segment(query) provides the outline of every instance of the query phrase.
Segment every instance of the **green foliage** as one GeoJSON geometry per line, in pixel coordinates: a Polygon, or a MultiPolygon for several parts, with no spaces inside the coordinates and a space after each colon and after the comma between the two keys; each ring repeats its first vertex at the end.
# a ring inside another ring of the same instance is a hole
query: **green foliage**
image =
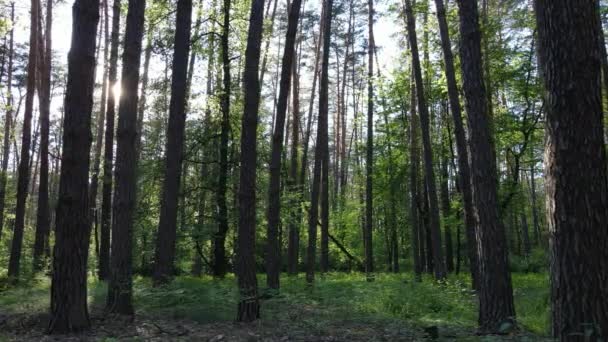
{"type": "Polygon", "coordinates": [[[531,251],[529,256],[516,255],[514,254],[510,256],[510,268],[512,272],[525,273],[535,273],[546,272],[548,267],[548,258],[547,253],[544,249],[540,248],[536,248],[531,251]]]}
{"type": "MultiPolygon", "coordinates": [[[[412,274],[377,274],[375,282],[367,282],[364,273],[331,273],[318,277],[313,287],[306,286],[303,276],[283,277],[281,290],[262,302],[262,322],[277,322],[288,318],[307,329],[320,331],[328,324],[377,322],[383,326],[390,326],[394,323],[412,330],[421,330],[426,327],[437,326],[443,334],[465,336],[473,333],[477,323],[477,312],[475,294],[470,290],[468,277],[463,275],[450,277],[445,283],[436,283],[430,277],[425,276],[422,282],[414,282],[412,274]]],[[[137,314],[173,319],[185,319],[202,323],[231,322],[235,316],[238,296],[235,279],[231,276],[221,280],[209,278],[178,277],[171,284],[157,288],[152,287],[149,278],[137,278],[134,283],[134,292],[137,314]]],[[[515,273],[513,277],[514,291],[518,325],[526,331],[541,335],[548,334],[549,316],[549,287],[547,274],[515,273]]],[[[31,313],[46,312],[49,302],[48,294],[50,282],[47,278],[36,278],[19,287],[0,290],[0,305],[3,313],[31,313]]],[[[89,297],[93,312],[101,310],[105,304],[106,285],[92,280],[89,284],[89,297]]],[[[265,283],[264,275],[259,275],[260,284],[265,283]]]]}

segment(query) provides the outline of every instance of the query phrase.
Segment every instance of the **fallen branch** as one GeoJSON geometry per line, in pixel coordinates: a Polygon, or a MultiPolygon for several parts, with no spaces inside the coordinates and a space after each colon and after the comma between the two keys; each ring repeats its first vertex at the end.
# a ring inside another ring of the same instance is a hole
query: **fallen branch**
{"type": "Polygon", "coordinates": [[[358,265],[360,269],[364,269],[364,266],[362,262],[357,258],[350,253],[337,239],[330,234],[328,234],[328,236],[333,243],[350,259],[348,260],[354,261],[358,265]]]}

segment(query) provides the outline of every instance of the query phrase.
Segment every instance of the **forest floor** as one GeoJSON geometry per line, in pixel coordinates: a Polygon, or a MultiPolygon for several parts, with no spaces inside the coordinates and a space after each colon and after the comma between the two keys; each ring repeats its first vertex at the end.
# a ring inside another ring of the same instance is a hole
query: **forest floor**
{"type": "MultiPolygon", "coordinates": [[[[313,288],[306,287],[303,277],[282,278],[281,292],[262,300],[261,320],[251,324],[234,323],[237,293],[234,278],[230,277],[220,281],[209,278],[178,277],[167,287],[152,288],[149,279],[139,278],[135,280],[134,293],[137,311],[134,319],[104,316],[102,309],[105,297],[105,284],[93,281],[89,284],[92,330],[86,333],[64,336],[47,336],[43,333],[48,320],[49,290],[49,279],[38,278],[16,288],[0,289],[0,341],[216,341],[415,341],[429,339],[444,341],[532,341],[547,340],[549,296],[547,274],[513,274],[513,280],[519,329],[502,336],[476,336],[476,298],[469,289],[465,278],[453,276],[445,284],[437,284],[427,277],[420,283],[413,282],[411,274],[378,274],[374,283],[367,282],[362,274],[331,273],[318,278],[313,288]]],[[[265,279],[261,276],[258,283],[265,284],[265,279]]]]}

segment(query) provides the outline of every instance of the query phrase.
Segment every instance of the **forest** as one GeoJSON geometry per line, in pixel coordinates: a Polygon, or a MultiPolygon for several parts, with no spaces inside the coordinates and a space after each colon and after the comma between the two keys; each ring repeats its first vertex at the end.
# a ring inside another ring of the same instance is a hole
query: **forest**
{"type": "Polygon", "coordinates": [[[608,123],[608,58],[605,39],[608,16],[607,0],[0,0],[0,341],[423,341],[604,341],[608,339],[608,123]]]}

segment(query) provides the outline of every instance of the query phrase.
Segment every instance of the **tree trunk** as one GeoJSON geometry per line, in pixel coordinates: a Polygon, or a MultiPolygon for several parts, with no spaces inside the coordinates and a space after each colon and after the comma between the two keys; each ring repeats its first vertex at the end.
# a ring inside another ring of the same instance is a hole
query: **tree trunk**
{"type": "Polygon", "coordinates": [[[545,150],[547,209],[551,251],[551,281],[552,331],[553,337],[563,340],[595,340],[605,339],[608,331],[608,289],[605,285],[605,280],[608,276],[608,253],[606,249],[608,242],[608,205],[607,162],[603,134],[603,121],[601,89],[601,55],[599,50],[600,32],[596,1],[535,0],[535,7],[538,31],[539,51],[539,62],[544,82],[547,108],[546,125],[547,135],[545,150]]]}
{"type": "Polygon", "coordinates": [[[260,318],[260,307],[258,297],[255,258],[256,212],[256,181],[258,112],[260,97],[259,67],[260,57],[260,49],[263,27],[263,18],[264,0],[253,0],[251,6],[250,23],[245,54],[245,68],[243,84],[244,90],[244,108],[241,133],[241,160],[239,194],[239,228],[237,240],[237,281],[240,293],[236,320],[240,322],[250,322],[260,318]]]}
{"type": "Polygon", "coordinates": [[[450,198],[448,183],[449,179],[447,154],[444,147],[445,141],[443,141],[442,144],[442,150],[441,173],[441,180],[440,184],[441,190],[441,197],[442,209],[445,223],[444,225],[446,257],[446,268],[448,272],[453,272],[454,270],[453,250],[451,226],[447,223],[451,215],[450,198]]]}
{"type": "MultiPolygon", "coordinates": [[[[114,134],[116,102],[116,95],[113,91],[109,91],[106,116],[105,139],[104,151],[102,200],[101,219],[100,249],[99,268],[99,276],[100,280],[106,280],[110,275],[110,235],[112,224],[111,220],[112,212],[112,193],[113,173],[112,175],[114,152],[114,134]]],[[[114,0],[112,12],[112,29],[110,47],[110,56],[108,77],[109,87],[112,90],[117,81],[117,68],[119,41],[120,19],[120,9],[121,5],[120,0],[114,0]]]]}
{"type": "Polygon", "coordinates": [[[307,251],[307,270],[306,279],[308,284],[314,283],[314,277],[316,253],[316,243],[318,219],[319,190],[321,190],[323,161],[325,160],[325,156],[328,136],[327,132],[328,128],[328,88],[329,78],[328,74],[330,50],[330,37],[333,6],[333,0],[324,0],[323,6],[322,31],[322,41],[323,51],[321,63],[321,71],[319,93],[319,113],[317,123],[317,142],[315,148],[315,160],[313,172],[313,181],[312,183],[309,216],[308,246],[307,251]]]}
{"type": "MultiPolygon", "coordinates": [[[[267,251],[266,256],[267,286],[272,289],[279,289],[279,278],[281,266],[280,259],[280,242],[278,238],[278,230],[280,222],[281,200],[280,187],[281,189],[281,159],[283,148],[283,136],[293,68],[300,11],[302,0],[293,0],[289,9],[288,24],[282,61],[279,93],[274,131],[272,139],[272,145],[270,167],[270,175],[268,193],[268,207],[267,218],[268,222],[267,231],[267,251]]],[[[299,118],[295,114],[294,121],[299,118]]]]}
{"type": "Polygon", "coordinates": [[[218,230],[215,235],[214,240],[214,276],[220,277],[224,277],[227,271],[227,264],[225,248],[225,242],[228,229],[228,213],[226,196],[228,176],[228,143],[230,128],[230,105],[231,83],[229,47],[230,19],[231,0],[224,0],[223,17],[223,24],[221,40],[221,54],[223,70],[223,87],[220,99],[220,107],[222,115],[221,124],[219,156],[220,161],[219,166],[218,195],[217,193],[218,221],[218,230]]]}
{"type": "Polygon", "coordinates": [[[535,172],[536,163],[533,159],[530,171],[530,180],[531,202],[531,207],[533,219],[534,239],[537,246],[540,244],[540,226],[538,214],[536,189],[535,172]]]}
{"type": "Polygon", "coordinates": [[[375,48],[373,33],[374,9],[373,4],[373,0],[368,0],[368,67],[367,94],[368,98],[367,109],[367,136],[366,159],[366,207],[365,211],[366,215],[364,240],[365,252],[365,268],[368,281],[373,281],[374,264],[373,261],[373,167],[374,162],[373,153],[373,128],[374,122],[373,118],[374,112],[374,92],[373,81],[374,83],[373,55],[375,48]]]}
{"type": "Polygon", "coordinates": [[[410,0],[405,0],[406,5],[407,23],[412,54],[412,61],[415,77],[421,125],[426,186],[429,199],[429,224],[430,236],[432,243],[432,251],[435,277],[439,280],[446,278],[446,273],[441,241],[441,236],[438,204],[436,187],[435,182],[435,176],[431,146],[429,115],[424,90],[416,37],[416,28],[415,19],[412,10],[410,0]]]}
{"type": "Polygon", "coordinates": [[[37,219],[33,258],[33,267],[35,271],[40,270],[44,264],[43,258],[47,237],[50,232],[49,201],[49,162],[48,158],[49,154],[49,131],[51,88],[52,32],[52,12],[53,8],[52,0],[47,0],[44,49],[40,48],[39,51],[43,51],[43,58],[38,58],[41,63],[39,89],[38,94],[39,98],[40,124],[40,176],[38,188],[37,219]]]}
{"type": "Polygon", "coordinates": [[[96,30],[99,19],[99,0],[76,0],[73,9],[73,30],[71,48],[68,59],[68,76],[65,103],[65,114],[63,136],[63,150],[58,201],[56,213],[56,223],[51,292],[51,317],[48,329],[49,333],[64,334],[88,329],[90,325],[87,306],[87,265],[90,237],[90,217],[88,189],[89,171],[89,159],[82,156],[89,156],[91,145],[91,117],[94,88],[96,30]]]}
{"type": "Polygon", "coordinates": [[[508,267],[508,255],[505,231],[498,214],[496,161],[493,149],[490,119],[483,78],[481,47],[481,33],[479,28],[477,2],[473,0],[458,0],[459,7],[461,40],[460,51],[464,91],[468,116],[471,159],[470,165],[473,172],[471,176],[475,217],[477,224],[476,232],[479,261],[479,323],[481,331],[496,332],[502,323],[513,319],[515,315],[511,279],[508,267]]]}
{"type": "Polygon", "coordinates": [[[149,74],[150,62],[152,55],[152,36],[153,32],[149,27],[149,31],[147,34],[147,40],[144,55],[144,62],[142,78],[141,85],[141,95],[140,100],[138,106],[137,129],[138,138],[137,145],[137,150],[138,158],[141,158],[141,143],[143,132],[144,116],[147,106],[147,93],[149,82],[149,74]]]}
{"type": "Polygon", "coordinates": [[[292,74],[293,87],[292,96],[293,116],[291,150],[291,158],[289,171],[288,186],[290,190],[290,198],[292,198],[290,213],[290,220],[288,228],[288,249],[287,253],[288,261],[288,275],[295,275],[298,273],[300,229],[301,217],[301,181],[298,177],[298,166],[300,142],[300,113],[299,90],[299,78],[298,65],[292,62],[292,74]]]}
{"type": "Polygon", "coordinates": [[[127,315],[133,315],[132,294],[132,260],[133,228],[137,189],[136,178],[137,150],[137,122],[138,94],[140,64],[144,26],[145,0],[129,0],[126,28],[124,42],[124,52],[121,82],[122,94],[119,101],[117,141],[116,166],[115,170],[116,184],[113,199],[112,233],[111,275],[108,287],[107,310],[112,313],[127,315]]]}
{"type": "Polygon", "coordinates": [[[416,280],[420,282],[423,269],[422,264],[424,258],[421,259],[419,237],[419,230],[420,230],[418,214],[418,208],[420,201],[418,187],[419,164],[420,160],[418,132],[419,132],[418,121],[416,110],[416,88],[414,82],[412,82],[410,91],[411,95],[410,102],[410,116],[409,141],[410,147],[409,151],[410,155],[410,167],[409,171],[410,175],[410,215],[411,237],[413,263],[416,280]]]}
{"type": "Polygon", "coordinates": [[[178,0],[177,11],[174,52],[174,56],[172,64],[172,77],[170,111],[167,133],[167,142],[165,154],[165,165],[163,191],[161,202],[159,225],[157,234],[153,278],[153,282],[157,285],[167,283],[172,278],[175,255],[178,199],[181,179],[186,116],[188,65],[188,59],[190,47],[190,40],[192,9],[192,0],[178,0]]]}
{"type": "Polygon", "coordinates": [[[472,279],[472,287],[478,290],[478,260],[475,237],[475,219],[473,210],[472,193],[470,179],[470,171],[464,126],[462,120],[461,108],[452,52],[450,39],[446,16],[446,10],[444,6],[444,0],[435,0],[438,21],[441,38],[441,43],[444,60],[445,72],[447,83],[450,108],[454,125],[454,132],[456,139],[456,147],[458,154],[458,180],[462,194],[464,214],[464,220],[467,243],[471,277],[472,279]]]}
{"type": "MultiPolygon", "coordinates": [[[[36,86],[36,81],[38,28],[39,0],[31,0],[30,43],[27,72],[25,109],[22,130],[22,138],[21,151],[18,171],[17,192],[17,200],[15,212],[15,219],[8,271],[8,276],[17,279],[19,275],[21,253],[25,221],[25,217],[30,171],[31,126],[33,110],[33,103],[36,86]]],[[[92,37],[93,41],[95,41],[95,36],[92,37]]]]}
{"type": "MultiPolygon", "coordinates": [[[[104,30],[104,40],[105,42],[103,60],[102,89],[100,104],[100,109],[97,116],[94,154],[93,159],[92,174],[90,188],[90,197],[89,201],[92,220],[92,224],[96,229],[97,219],[97,199],[102,148],[104,132],[104,123],[106,111],[108,84],[108,58],[110,50],[109,21],[108,4],[106,3],[110,0],[102,0],[102,6],[105,18],[102,25],[100,25],[100,31],[104,30]]],[[[97,240],[97,232],[94,233],[97,240]]]]}
{"type": "MultiPolygon", "coordinates": [[[[12,90],[13,74],[14,36],[14,28],[11,28],[10,34],[9,53],[8,75],[7,84],[7,95],[6,99],[7,103],[4,126],[4,131],[2,153],[2,161],[0,175],[0,241],[2,237],[2,232],[4,225],[4,217],[6,194],[8,164],[10,155],[10,139],[12,130],[13,102],[12,90]]],[[[11,5],[11,22],[14,22],[14,1],[11,5]]]]}

